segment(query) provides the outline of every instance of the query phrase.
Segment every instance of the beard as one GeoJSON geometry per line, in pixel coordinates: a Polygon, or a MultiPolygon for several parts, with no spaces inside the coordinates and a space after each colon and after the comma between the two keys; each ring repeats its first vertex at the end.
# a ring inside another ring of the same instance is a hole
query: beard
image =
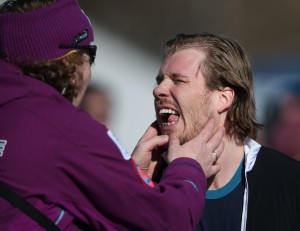
{"type": "Polygon", "coordinates": [[[179,135],[180,143],[183,144],[187,142],[195,137],[202,131],[209,119],[213,117],[213,112],[211,108],[210,109],[211,101],[210,94],[211,93],[207,92],[201,97],[200,101],[195,102],[195,100],[191,101],[196,103],[189,104],[186,108],[188,108],[187,114],[186,112],[185,115],[185,126],[184,130],[180,136],[179,135]]]}

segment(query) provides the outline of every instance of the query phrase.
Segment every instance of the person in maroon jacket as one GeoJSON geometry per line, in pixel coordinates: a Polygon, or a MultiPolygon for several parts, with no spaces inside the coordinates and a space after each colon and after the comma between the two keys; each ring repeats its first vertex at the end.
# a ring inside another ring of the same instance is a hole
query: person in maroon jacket
{"type": "MultiPolygon", "coordinates": [[[[221,140],[225,131],[221,126],[214,134],[214,124],[211,120],[202,132],[194,139],[181,146],[177,137],[159,134],[155,126],[150,126],[138,143],[132,155],[125,150],[111,131],[91,118],[87,113],[78,108],[91,77],[91,66],[95,58],[96,46],[92,45],[93,39],[93,30],[89,20],[80,8],[76,0],[22,0],[5,2],[0,8],[0,124],[0,180],[1,188],[7,187],[32,205],[53,223],[55,228],[62,230],[186,230],[192,230],[199,221],[204,207],[204,198],[207,187],[206,178],[216,174],[221,167],[213,163],[222,151],[223,147],[221,140]],[[159,183],[151,181],[157,163],[152,159],[162,145],[168,145],[169,149],[166,158],[169,165],[159,183]]],[[[0,199],[0,230],[41,230],[39,219],[25,213],[13,206],[4,197],[0,199]]]]}

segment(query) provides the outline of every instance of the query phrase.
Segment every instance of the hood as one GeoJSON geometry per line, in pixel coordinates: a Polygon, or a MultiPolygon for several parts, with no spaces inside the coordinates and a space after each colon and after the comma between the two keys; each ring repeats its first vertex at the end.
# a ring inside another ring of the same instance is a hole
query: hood
{"type": "Polygon", "coordinates": [[[12,64],[0,59],[0,106],[1,106],[17,99],[18,99],[30,96],[40,96],[42,95],[48,97],[53,97],[57,100],[67,100],[62,96],[52,87],[40,81],[29,76],[23,75],[20,69],[16,65],[12,64]]]}

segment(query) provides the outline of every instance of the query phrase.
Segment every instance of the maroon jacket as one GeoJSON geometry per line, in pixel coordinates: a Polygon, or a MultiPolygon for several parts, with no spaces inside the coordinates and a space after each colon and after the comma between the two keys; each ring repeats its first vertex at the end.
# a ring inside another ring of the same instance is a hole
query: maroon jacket
{"type": "MultiPolygon", "coordinates": [[[[194,225],[198,223],[203,210],[206,187],[206,178],[199,164],[194,160],[187,158],[180,158],[172,162],[166,170],[159,184],[155,184],[148,180],[149,186],[142,183],[135,165],[130,159],[126,158],[126,152],[112,135],[110,131],[104,126],[91,119],[86,113],[77,109],[54,89],[40,81],[27,76],[23,76],[16,67],[0,60],[0,142],[2,146],[0,150],[0,181],[6,184],[13,190],[25,198],[57,224],[61,230],[75,230],[74,222],[75,218],[90,226],[94,230],[161,230],[184,231],[193,230],[194,225]]],[[[0,198],[0,224],[1,230],[40,230],[39,226],[29,218],[0,198]]]]}

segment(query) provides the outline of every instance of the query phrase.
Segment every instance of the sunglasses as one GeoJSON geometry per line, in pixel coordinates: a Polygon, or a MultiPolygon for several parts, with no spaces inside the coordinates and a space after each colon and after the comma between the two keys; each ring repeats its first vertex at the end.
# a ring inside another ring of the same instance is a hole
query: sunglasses
{"type": "Polygon", "coordinates": [[[96,55],[97,47],[96,45],[79,45],[80,42],[84,40],[88,37],[88,32],[89,31],[85,30],[83,32],[76,35],[72,44],[71,45],[67,45],[63,44],[59,46],[59,48],[66,49],[75,49],[86,50],[88,54],[90,57],[90,63],[94,63],[96,55]]]}

